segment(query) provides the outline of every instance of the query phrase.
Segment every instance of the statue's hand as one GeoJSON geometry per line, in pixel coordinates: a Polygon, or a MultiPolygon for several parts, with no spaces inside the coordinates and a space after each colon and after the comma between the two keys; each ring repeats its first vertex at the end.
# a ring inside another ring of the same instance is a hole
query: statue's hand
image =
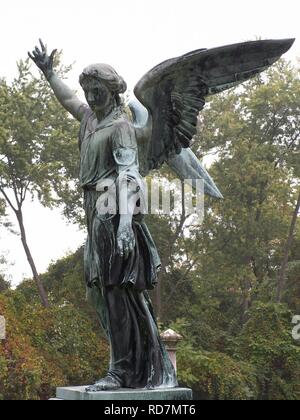
{"type": "Polygon", "coordinates": [[[134,232],[132,226],[132,222],[124,224],[120,224],[117,234],[117,250],[118,254],[123,257],[123,256],[127,259],[132,251],[134,250],[135,244],[135,239],[134,232]]]}
{"type": "Polygon", "coordinates": [[[53,50],[49,57],[47,53],[47,49],[45,45],[43,43],[41,39],[39,39],[41,48],[40,50],[37,46],[32,52],[33,53],[28,52],[29,57],[33,60],[39,69],[44,73],[45,77],[49,80],[51,76],[53,73],[53,62],[55,54],[57,50],[53,50]]]}

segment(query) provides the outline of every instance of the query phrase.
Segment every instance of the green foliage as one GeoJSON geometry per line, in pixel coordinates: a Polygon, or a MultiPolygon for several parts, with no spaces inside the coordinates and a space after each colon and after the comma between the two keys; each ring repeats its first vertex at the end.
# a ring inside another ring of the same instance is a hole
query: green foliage
{"type": "MultiPolygon", "coordinates": [[[[30,194],[32,199],[37,198],[44,206],[51,207],[64,204],[64,213],[71,219],[74,215],[74,210],[78,205],[78,183],[75,185],[76,172],[75,168],[78,155],[78,150],[76,136],[78,126],[60,106],[44,78],[37,79],[31,74],[29,60],[18,62],[18,75],[11,85],[7,84],[4,80],[0,80],[0,117],[2,122],[0,132],[0,217],[3,213],[3,208],[8,207],[12,210],[17,220],[20,233],[20,238],[38,288],[41,300],[45,307],[49,306],[47,296],[40,283],[34,260],[27,241],[23,215],[23,205],[30,194]]],[[[61,68],[57,70],[62,76],[70,69],[66,68],[61,68]]],[[[80,219],[80,212],[77,212],[77,220],[80,219]]]]}
{"type": "Polygon", "coordinates": [[[250,400],[257,399],[259,395],[255,368],[248,363],[238,362],[224,354],[194,350],[190,345],[181,345],[178,350],[178,364],[180,367],[178,375],[178,379],[193,389],[194,397],[212,400],[250,400]]]}
{"type": "MultiPolygon", "coordinates": [[[[11,201],[15,208],[24,201],[28,193],[37,197],[43,205],[50,206],[68,203],[71,195],[74,204],[74,194],[77,200],[77,190],[74,186],[78,170],[78,155],[77,138],[78,124],[68,116],[67,112],[62,109],[44,78],[36,78],[31,74],[29,60],[18,62],[18,76],[10,86],[2,79],[0,83],[0,117],[2,122],[0,132],[0,186],[3,198],[7,200],[3,192],[15,191],[15,199],[11,201]]],[[[70,69],[61,67],[58,71],[62,76],[70,69]]]]}
{"type": "Polygon", "coordinates": [[[239,359],[246,360],[256,367],[258,380],[260,385],[260,396],[265,399],[282,400],[298,400],[300,396],[300,348],[293,339],[291,335],[291,322],[293,315],[284,305],[268,304],[257,303],[251,310],[249,314],[249,319],[237,339],[235,345],[235,353],[239,359]]]}
{"type": "MultiPolygon", "coordinates": [[[[71,220],[81,220],[80,206],[81,202],[77,179],[78,167],[78,151],[77,138],[78,124],[61,107],[44,78],[35,78],[30,71],[30,59],[18,62],[18,75],[10,85],[4,80],[0,79],[0,117],[1,121],[0,134],[0,216],[4,215],[7,207],[13,210],[17,217],[23,240],[23,246],[26,241],[21,225],[23,223],[22,212],[23,204],[30,195],[32,199],[37,199],[45,206],[62,206],[64,214],[71,220]]],[[[71,68],[59,66],[60,55],[57,56],[56,70],[62,78],[71,68]]],[[[1,222],[9,227],[8,223],[1,218],[1,222]]],[[[27,255],[30,250],[26,250],[27,255]]]]}
{"type": "MultiPolygon", "coordinates": [[[[250,388],[249,397],[264,399],[299,399],[299,357],[297,344],[291,340],[291,314],[284,316],[281,307],[268,304],[274,300],[277,287],[277,278],[296,200],[299,182],[300,90],[299,71],[282,60],[262,77],[253,79],[241,88],[211,98],[209,105],[201,114],[199,129],[193,147],[198,156],[212,154],[213,160],[209,170],[225,198],[218,202],[206,198],[206,215],[202,225],[190,226],[188,235],[181,233],[175,237],[167,233],[171,226],[174,232],[181,222],[173,218],[169,226],[154,219],[154,236],[168,267],[161,277],[163,307],[161,321],[165,326],[173,325],[175,329],[183,334],[187,343],[183,348],[179,363],[179,377],[198,391],[200,396],[207,398],[226,399],[246,398],[250,388]],[[250,340],[248,347],[249,353],[238,353],[246,336],[250,340]],[[250,357],[251,344],[261,351],[261,356],[250,357]],[[237,370],[235,383],[228,370],[233,364],[237,370]],[[208,391],[206,376],[216,385],[208,391]],[[281,318],[281,329],[271,320],[281,318]],[[258,316],[260,308],[266,318],[264,322],[258,316]],[[235,385],[240,379],[244,386],[235,385]],[[265,337],[266,327],[271,332],[265,337]],[[241,395],[235,392],[241,387],[241,395]],[[254,331],[248,331],[251,324],[254,331]],[[195,377],[188,377],[191,371],[195,377]],[[221,391],[221,384],[227,391],[221,391]]],[[[288,279],[283,300],[294,314],[299,314],[299,251],[300,230],[298,224],[290,254],[287,274],[288,279]]]]}
{"type": "Polygon", "coordinates": [[[11,292],[9,296],[0,296],[0,312],[6,318],[7,328],[7,339],[0,342],[0,399],[47,399],[55,395],[56,386],[75,385],[82,383],[92,383],[104,374],[104,370],[108,362],[108,349],[106,344],[95,332],[88,317],[71,304],[56,305],[46,310],[39,305],[28,304],[20,292],[11,292]]]}
{"type": "Polygon", "coordinates": [[[8,282],[0,273],[0,293],[2,293],[10,288],[10,282],[8,282]]]}

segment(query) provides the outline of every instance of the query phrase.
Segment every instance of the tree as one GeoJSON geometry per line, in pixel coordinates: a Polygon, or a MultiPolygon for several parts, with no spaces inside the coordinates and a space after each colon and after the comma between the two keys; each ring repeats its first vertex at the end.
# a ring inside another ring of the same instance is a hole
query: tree
{"type": "MultiPolygon", "coordinates": [[[[251,381],[247,385],[246,376],[242,379],[244,398],[247,393],[247,386],[252,388],[249,397],[257,392],[255,380],[259,389],[257,398],[280,399],[299,399],[299,353],[297,345],[290,340],[291,314],[284,306],[270,304],[276,297],[280,270],[285,256],[285,280],[282,301],[288,304],[295,314],[299,309],[299,252],[300,236],[297,227],[297,204],[300,166],[299,161],[300,95],[299,71],[284,62],[280,62],[262,77],[255,78],[241,88],[213,97],[201,115],[199,129],[193,147],[197,155],[213,154],[213,163],[209,169],[225,198],[219,202],[206,198],[206,214],[202,226],[191,226],[187,235],[180,235],[173,247],[173,256],[162,279],[162,320],[166,326],[171,325],[185,336],[186,343],[179,352],[179,376],[202,395],[213,394],[213,398],[235,398],[234,385],[229,370],[251,372],[251,381]],[[248,344],[244,345],[246,337],[258,354],[251,358],[246,351],[248,344]],[[243,346],[243,352],[237,354],[237,346],[243,346]],[[271,329],[265,339],[267,328],[271,329]],[[264,365],[264,375],[260,374],[264,365]],[[261,323],[264,316],[267,322],[261,323]]],[[[166,234],[160,219],[154,226],[154,240],[166,234]]],[[[168,254],[169,245],[168,238],[162,252],[168,254]]]]}
{"type": "MultiPolygon", "coordinates": [[[[197,154],[217,154],[209,170],[225,197],[222,202],[206,198],[206,214],[202,224],[192,224],[176,214],[147,216],[147,223],[157,245],[164,266],[160,276],[159,302],[161,326],[175,329],[185,337],[178,350],[178,374],[181,385],[192,386],[196,398],[215,399],[299,399],[300,370],[299,345],[291,336],[291,322],[293,314],[299,313],[300,303],[300,233],[296,215],[299,179],[299,167],[300,88],[298,71],[282,61],[261,78],[255,78],[243,87],[214,97],[201,115],[202,126],[193,146],[197,154]],[[281,304],[274,303],[283,258],[287,258],[281,304]],[[293,241],[289,240],[288,231],[293,232],[293,241]]],[[[41,278],[51,297],[52,309],[44,311],[37,307],[37,292],[33,280],[25,281],[15,290],[8,290],[0,299],[1,312],[18,326],[18,331],[2,352],[0,342],[0,395],[26,398],[30,395],[41,396],[50,394],[42,391],[57,382],[80,378],[79,365],[89,379],[100,365],[86,362],[97,344],[101,346],[101,356],[108,357],[108,352],[100,336],[95,315],[84,300],[83,249],[52,264],[41,278]],[[11,379],[17,379],[18,388],[11,390],[11,379]],[[11,368],[17,360],[17,371],[11,368]],[[24,354],[29,355],[24,364],[24,354]],[[76,335],[68,333],[76,329],[76,335]],[[11,299],[7,307],[6,299],[11,299]]],[[[164,175],[171,179],[172,175],[165,167],[164,175]]]]}
{"type": "Polygon", "coordinates": [[[280,303],[282,299],[282,294],[285,288],[286,282],[286,274],[289,258],[289,256],[291,249],[294,237],[297,219],[300,207],[300,189],[299,191],[298,197],[295,209],[293,213],[291,224],[287,241],[284,250],[284,255],[281,267],[278,276],[278,282],[276,298],[277,303],[280,303]]]}
{"type": "Polygon", "coordinates": [[[2,293],[10,288],[10,284],[0,273],[0,293],[2,293]]]}
{"type": "MultiPolygon", "coordinates": [[[[0,131],[0,193],[5,203],[15,214],[18,223],[22,244],[35,281],[37,285],[41,301],[44,306],[48,307],[49,303],[46,291],[39,277],[37,268],[27,240],[23,210],[23,204],[30,194],[32,198],[37,198],[45,206],[61,205],[63,200],[74,191],[75,166],[74,162],[77,162],[77,143],[75,134],[78,127],[57,102],[43,78],[36,79],[30,72],[29,60],[18,62],[18,76],[10,86],[3,79],[0,83],[0,117],[3,122],[0,131]]],[[[59,71],[63,76],[69,69],[61,67],[59,71]]]]}
{"type": "Polygon", "coordinates": [[[282,250],[287,240],[286,235],[295,207],[294,198],[299,180],[299,163],[300,113],[300,88],[299,71],[282,60],[265,74],[252,80],[240,88],[214,98],[202,115],[201,127],[194,146],[198,153],[205,154],[212,150],[219,157],[211,169],[225,198],[224,202],[213,204],[213,211],[207,215],[201,233],[204,243],[212,257],[206,260],[203,276],[209,276],[210,269],[216,277],[220,273],[220,281],[226,278],[228,287],[239,299],[242,310],[241,320],[246,321],[244,317],[262,285],[268,284],[270,295],[275,295],[274,283],[282,262],[282,250]]]}

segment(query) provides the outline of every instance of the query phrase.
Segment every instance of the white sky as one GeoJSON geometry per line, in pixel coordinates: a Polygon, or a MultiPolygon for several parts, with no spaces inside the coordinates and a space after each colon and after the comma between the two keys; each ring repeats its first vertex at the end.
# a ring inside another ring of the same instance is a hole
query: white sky
{"type": "MultiPolygon", "coordinates": [[[[251,0],[251,2],[239,0],[126,0],[103,1],[99,0],[72,1],[68,0],[1,0],[0,15],[0,76],[11,80],[16,73],[16,61],[26,57],[26,53],[35,46],[40,36],[50,47],[64,50],[64,62],[67,64],[76,62],[68,82],[73,89],[79,89],[78,75],[86,65],[96,62],[105,62],[114,66],[127,82],[131,90],[142,75],[153,66],[166,59],[203,47],[210,48],[223,45],[250,40],[260,37],[264,39],[296,37],[296,42],[286,57],[293,60],[300,56],[300,0],[251,0]]],[[[63,256],[66,252],[74,250],[83,243],[85,234],[73,226],[67,226],[59,212],[42,209],[37,203],[29,203],[25,209],[25,220],[30,228],[28,232],[28,238],[39,272],[45,271],[50,261],[63,256]]],[[[15,265],[7,267],[6,272],[16,284],[22,280],[23,275],[30,276],[30,270],[18,239],[0,228],[0,253],[7,253],[7,259],[15,265]]]]}

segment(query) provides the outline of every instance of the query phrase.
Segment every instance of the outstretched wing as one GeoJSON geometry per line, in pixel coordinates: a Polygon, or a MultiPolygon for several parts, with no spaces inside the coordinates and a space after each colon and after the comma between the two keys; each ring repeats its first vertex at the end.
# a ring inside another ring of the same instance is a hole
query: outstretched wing
{"type": "Polygon", "coordinates": [[[253,41],[206,50],[206,49],[197,50],[177,58],[168,60],[160,64],[147,73],[138,83],[134,90],[136,97],[146,108],[150,114],[145,129],[147,134],[140,136],[143,140],[141,160],[143,160],[144,174],[153,169],[157,169],[166,161],[172,161],[176,156],[181,154],[182,148],[189,148],[192,139],[196,132],[197,120],[198,115],[205,105],[205,98],[209,95],[215,94],[237,85],[264,70],[276,61],[290,48],[294,41],[293,39],[279,40],[253,41]]]}
{"type": "MultiPolygon", "coordinates": [[[[186,181],[191,184],[192,187],[196,188],[196,180],[201,179],[204,181],[204,193],[219,199],[224,198],[216,185],[202,164],[190,148],[183,148],[180,153],[167,159],[166,161],[168,165],[182,181],[186,181]]],[[[151,137],[151,129],[147,126],[150,119],[147,109],[135,98],[131,98],[128,104],[132,115],[138,141],[139,157],[139,168],[141,175],[146,176],[149,172],[147,162],[147,146],[151,137]]]]}

